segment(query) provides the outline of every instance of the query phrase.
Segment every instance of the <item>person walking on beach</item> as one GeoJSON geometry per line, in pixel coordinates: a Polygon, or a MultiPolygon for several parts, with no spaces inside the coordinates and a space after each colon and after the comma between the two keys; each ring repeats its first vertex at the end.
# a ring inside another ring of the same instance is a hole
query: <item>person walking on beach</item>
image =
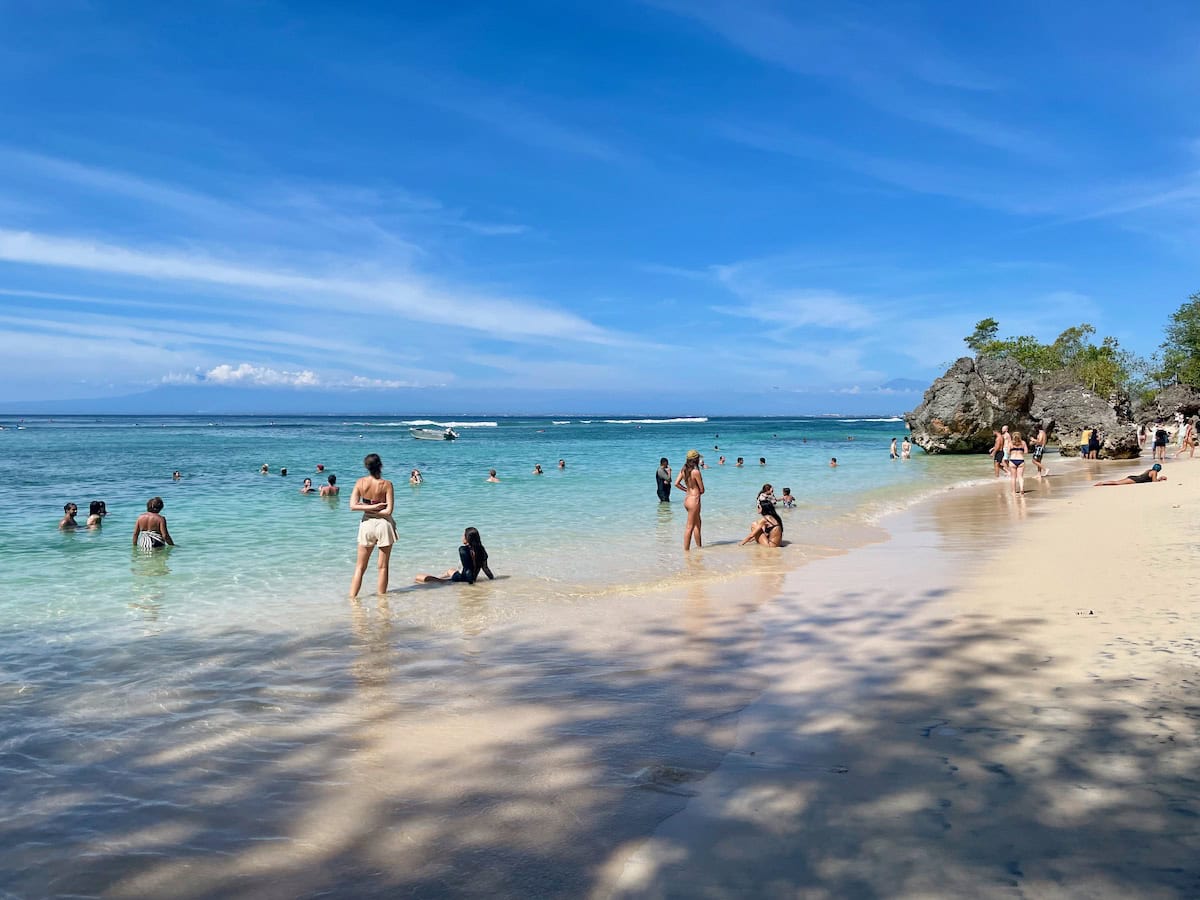
{"type": "Polygon", "coordinates": [[[1006,470],[1005,454],[1004,449],[1004,439],[1002,433],[999,429],[994,429],[994,442],[990,452],[993,459],[994,467],[994,476],[998,479],[1002,470],[1006,470]]]}
{"type": "Polygon", "coordinates": [[[1189,451],[1189,458],[1193,458],[1196,445],[1196,439],[1195,420],[1189,420],[1181,427],[1182,435],[1178,451],[1174,454],[1174,458],[1179,458],[1185,451],[1189,451]]]}
{"type": "Polygon", "coordinates": [[[692,449],[687,452],[685,464],[675,483],[675,487],[686,492],[684,504],[687,514],[684,538],[684,550],[689,551],[694,537],[697,548],[702,547],[701,526],[701,498],[705,490],[701,473],[699,468],[700,456],[698,450],[692,449]]]}
{"type": "Polygon", "coordinates": [[[64,514],[58,525],[59,530],[73,530],[77,528],[79,524],[76,519],[78,511],[77,503],[68,503],[63,506],[64,514]]]}
{"type": "Polygon", "coordinates": [[[1152,457],[1157,460],[1165,461],[1167,442],[1168,444],[1168,433],[1162,422],[1155,424],[1153,450],[1152,457]]]}
{"type": "Polygon", "coordinates": [[[1047,432],[1044,428],[1040,428],[1034,442],[1032,459],[1034,464],[1038,471],[1038,478],[1044,478],[1049,474],[1048,469],[1043,465],[1042,460],[1048,438],[1047,432]]]}
{"type": "Polygon", "coordinates": [[[656,472],[656,485],[657,495],[660,503],[670,502],[671,481],[672,471],[669,465],[667,457],[660,458],[660,465],[656,472]]]}
{"type": "Polygon", "coordinates": [[[419,583],[444,582],[463,582],[473,585],[481,572],[490,580],[496,577],[488,565],[488,554],[482,543],[478,530],[472,526],[465,529],[461,545],[457,548],[462,571],[452,569],[439,576],[424,574],[416,576],[415,581],[419,583]]]}
{"type": "Polygon", "coordinates": [[[1142,484],[1156,482],[1166,482],[1167,476],[1161,474],[1162,464],[1155,463],[1151,468],[1141,473],[1120,479],[1098,482],[1093,486],[1116,486],[1130,484],[1142,484]]]}
{"type": "Polygon", "coordinates": [[[147,501],[146,507],[147,511],[139,516],[136,521],[132,539],[134,548],[143,551],[152,551],[167,546],[174,546],[174,541],[168,530],[166,519],[161,514],[164,504],[161,497],[156,496],[147,501]]]}
{"type": "Polygon", "coordinates": [[[321,487],[319,493],[321,497],[337,496],[340,490],[336,482],[336,474],[330,473],[327,477],[327,485],[321,487]]]}
{"type": "Polygon", "coordinates": [[[1029,449],[1020,432],[1012,432],[1009,454],[1009,465],[1012,484],[1014,493],[1024,493],[1023,479],[1025,455],[1029,449]]]}
{"type": "Polygon", "coordinates": [[[1003,456],[1003,461],[1007,471],[1012,443],[1012,437],[1008,426],[1006,425],[1001,428],[1003,456]]]}
{"type": "Polygon", "coordinates": [[[391,549],[397,539],[397,529],[393,518],[394,500],[394,488],[391,481],[382,479],[382,462],[379,454],[371,453],[364,458],[364,466],[369,474],[357,480],[351,495],[350,510],[363,512],[358,532],[358,544],[356,566],[348,596],[357,597],[372,551],[377,547],[379,551],[377,592],[381,595],[387,592],[391,549]]]}

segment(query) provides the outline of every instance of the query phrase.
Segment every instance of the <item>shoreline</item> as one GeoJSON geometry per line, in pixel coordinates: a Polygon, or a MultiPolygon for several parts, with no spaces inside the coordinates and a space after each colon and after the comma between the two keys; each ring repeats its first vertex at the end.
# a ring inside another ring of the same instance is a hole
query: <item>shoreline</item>
{"type": "Polygon", "coordinates": [[[1200,498],[1200,468],[1181,461],[1169,467],[1166,485],[1059,491],[1026,520],[991,517],[1004,536],[986,546],[962,512],[933,503],[890,521],[891,540],[792,572],[778,600],[759,610],[765,649],[751,664],[771,686],[739,714],[737,743],[684,809],[660,824],[652,837],[610,857],[593,897],[638,898],[753,895],[766,897],[985,896],[1183,897],[1200,891],[1200,840],[1191,824],[1200,814],[1200,745],[1193,687],[1200,681],[1200,643],[1189,629],[1200,604],[1187,598],[1200,528],[1190,523],[1190,539],[1169,535],[1200,498]],[[928,569],[918,561],[934,552],[953,568],[928,569]],[[959,524],[968,532],[958,548],[944,538],[959,524]],[[1101,587],[1080,604],[1071,595],[1081,585],[1101,587]],[[1011,521],[1028,521],[1017,533],[1006,530],[1011,521]],[[1164,573],[1164,554],[1180,564],[1164,573]]]}
{"type": "MultiPolygon", "coordinates": [[[[1009,493],[1007,483],[943,492],[934,501],[922,500],[887,522],[892,531],[923,520],[900,545],[895,537],[815,560],[798,557],[790,570],[706,579],[655,594],[634,590],[558,600],[499,617],[484,594],[454,593],[455,621],[431,624],[400,595],[394,607],[371,598],[350,605],[348,625],[279,642],[247,628],[208,635],[165,634],[131,646],[119,672],[82,642],[69,648],[71,663],[121,697],[116,715],[103,715],[94,690],[12,699],[67,712],[62,735],[13,734],[11,749],[72,756],[76,735],[88,735],[91,751],[14,786],[11,802],[24,811],[6,827],[5,888],[20,893],[104,892],[116,896],[287,896],[320,889],[373,893],[581,896],[620,883],[621,861],[684,819],[742,756],[738,742],[771,700],[777,650],[787,642],[795,590],[823,567],[842,566],[878,588],[934,552],[931,535],[962,542],[960,558],[982,542],[971,529],[949,536],[962,517],[937,518],[948,505],[978,509],[1009,493]],[[867,571],[862,560],[907,546],[896,566],[867,571]],[[88,810],[96,806],[107,810],[98,824],[88,810]]],[[[843,627],[833,613],[820,630],[843,627]]],[[[856,700],[841,694],[834,706],[856,700]]]]}

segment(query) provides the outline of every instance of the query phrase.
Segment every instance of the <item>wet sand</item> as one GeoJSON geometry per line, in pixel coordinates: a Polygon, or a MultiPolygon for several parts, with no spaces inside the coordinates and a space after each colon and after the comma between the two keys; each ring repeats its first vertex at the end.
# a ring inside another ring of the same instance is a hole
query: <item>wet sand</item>
{"type": "MultiPolygon", "coordinates": [[[[1183,461],[1167,466],[1171,482],[1095,489],[1052,480],[1020,500],[998,487],[936,503],[889,521],[894,540],[805,567],[790,575],[780,598],[758,614],[766,636],[750,665],[770,686],[739,715],[737,745],[681,812],[664,821],[652,838],[613,856],[595,895],[609,897],[1200,897],[1200,603],[1194,585],[1200,562],[1200,464],[1183,461]]],[[[1108,478],[1146,468],[1136,462],[1088,466],[1108,478]]]]}
{"type": "Polygon", "coordinates": [[[845,542],[886,536],[862,527],[795,556],[813,560],[789,574],[772,551],[718,544],[693,557],[694,581],[681,591],[614,591],[511,609],[491,602],[488,586],[450,587],[339,606],[321,628],[149,633],[118,653],[63,636],[61,653],[30,650],[35,689],[1,687],[8,715],[0,744],[0,892],[19,896],[208,897],[955,896],[979,894],[1185,896],[1196,884],[1195,704],[1184,692],[1197,660],[1186,627],[1193,609],[1177,587],[1195,565],[1195,534],[1175,534],[1196,484],[1079,491],[1066,478],[1045,483],[1022,502],[1000,485],[954,492],[886,522],[893,539],[843,553],[845,542]],[[758,554],[765,574],[724,579],[705,554],[758,554]],[[1075,616],[1082,581],[1107,600],[1094,616],[1075,616]],[[1126,607],[1111,598],[1121,578],[1138,582],[1131,594],[1162,605],[1126,607]],[[1153,575],[1128,555],[1142,545],[1163,554],[1153,575]]]}

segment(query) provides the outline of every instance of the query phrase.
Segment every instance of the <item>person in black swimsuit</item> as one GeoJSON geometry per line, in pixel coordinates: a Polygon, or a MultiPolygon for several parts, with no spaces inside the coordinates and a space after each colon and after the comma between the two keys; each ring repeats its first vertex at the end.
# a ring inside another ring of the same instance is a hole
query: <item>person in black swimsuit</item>
{"type": "Polygon", "coordinates": [[[1131,484],[1142,484],[1156,482],[1166,482],[1167,476],[1161,474],[1161,465],[1157,463],[1142,473],[1130,476],[1120,479],[1101,482],[1096,483],[1094,486],[1113,486],[1131,484]]]}
{"type": "Polygon", "coordinates": [[[760,498],[758,502],[759,511],[762,517],[752,524],[750,534],[742,541],[742,545],[755,542],[765,546],[781,547],[783,538],[783,525],[773,503],[767,499],[760,498]]]}
{"type": "Polygon", "coordinates": [[[440,576],[426,574],[418,575],[415,580],[419,583],[444,582],[463,582],[473,585],[481,572],[490,580],[496,577],[488,565],[488,554],[482,543],[478,530],[472,526],[465,529],[462,543],[458,549],[461,571],[452,569],[440,576]]]}

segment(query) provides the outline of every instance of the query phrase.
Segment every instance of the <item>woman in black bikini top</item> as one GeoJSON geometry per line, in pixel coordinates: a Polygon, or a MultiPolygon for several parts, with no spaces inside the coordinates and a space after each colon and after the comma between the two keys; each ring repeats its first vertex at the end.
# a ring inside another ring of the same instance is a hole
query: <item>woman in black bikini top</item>
{"type": "Polygon", "coordinates": [[[765,546],[780,547],[783,539],[783,524],[772,502],[761,498],[758,502],[759,511],[762,517],[752,525],[750,533],[742,542],[742,546],[754,541],[765,546]]]}

